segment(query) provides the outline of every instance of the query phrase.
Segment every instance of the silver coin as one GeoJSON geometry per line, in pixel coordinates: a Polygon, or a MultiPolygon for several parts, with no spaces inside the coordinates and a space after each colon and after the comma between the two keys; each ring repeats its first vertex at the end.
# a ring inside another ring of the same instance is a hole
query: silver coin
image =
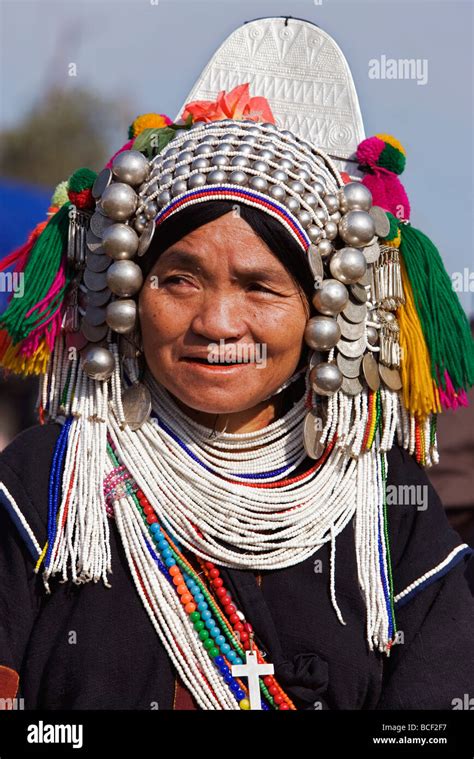
{"type": "Polygon", "coordinates": [[[375,231],[377,236],[382,238],[386,237],[389,233],[390,229],[390,223],[386,213],[381,207],[375,205],[368,211],[373,220],[375,225],[375,231]]]}
{"type": "Polygon", "coordinates": [[[364,303],[359,303],[350,297],[348,303],[344,308],[342,312],[346,319],[354,323],[358,323],[363,322],[367,315],[367,305],[364,303]]]}
{"type": "Polygon", "coordinates": [[[353,396],[357,395],[362,392],[363,386],[358,378],[351,378],[343,377],[341,389],[345,394],[353,396]]]}
{"type": "Polygon", "coordinates": [[[380,388],[380,377],[377,362],[371,353],[366,353],[363,358],[362,363],[363,374],[369,388],[375,393],[380,388]]]}
{"type": "Polygon", "coordinates": [[[112,262],[111,258],[104,254],[96,254],[88,251],[86,255],[86,267],[91,271],[96,272],[100,272],[105,271],[112,262]]]}
{"type": "Polygon", "coordinates": [[[372,268],[368,267],[364,275],[359,279],[357,284],[359,284],[363,286],[366,286],[371,284],[371,276],[372,268]]]}
{"type": "Polygon", "coordinates": [[[86,236],[86,242],[88,249],[92,252],[98,252],[102,245],[102,240],[93,233],[91,229],[88,229],[86,236]]]}
{"type": "Polygon", "coordinates": [[[314,409],[307,413],[304,421],[303,438],[305,450],[308,456],[313,459],[319,459],[324,451],[325,446],[320,444],[320,440],[322,432],[322,420],[316,416],[314,409]]]}
{"type": "Polygon", "coordinates": [[[84,297],[85,299],[85,307],[91,306],[94,307],[100,307],[105,305],[110,299],[112,293],[111,293],[110,289],[106,288],[104,290],[94,291],[88,290],[84,297]]]}
{"type": "Polygon", "coordinates": [[[364,334],[365,328],[365,322],[353,323],[349,321],[345,318],[343,314],[339,314],[337,318],[337,322],[340,328],[342,337],[343,337],[349,340],[358,340],[364,334]]]}
{"type": "Polygon", "coordinates": [[[378,242],[375,242],[363,248],[362,251],[365,257],[368,264],[372,264],[376,262],[380,256],[380,248],[378,242]]]}
{"type": "Polygon", "coordinates": [[[308,249],[308,259],[310,268],[313,275],[316,281],[322,283],[324,275],[323,262],[320,254],[316,245],[311,244],[308,249]]]}
{"type": "Polygon", "coordinates": [[[101,238],[105,230],[115,222],[111,219],[101,213],[100,210],[96,210],[96,212],[92,216],[90,222],[90,229],[97,237],[101,238]]]}
{"type": "Polygon", "coordinates": [[[349,358],[355,358],[361,356],[364,352],[367,346],[366,341],[365,335],[357,340],[353,341],[347,341],[343,339],[340,339],[337,344],[337,350],[341,352],[345,356],[349,358]]]}
{"type": "Polygon", "coordinates": [[[99,326],[105,322],[105,309],[89,305],[88,305],[85,312],[84,319],[89,325],[94,326],[99,326]]]}
{"type": "Polygon", "coordinates": [[[149,417],[151,410],[151,396],[147,387],[139,382],[125,389],[122,395],[122,404],[127,425],[133,430],[139,429],[149,417]]]}
{"type": "Polygon", "coordinates": [[[340,353],[338,353],[336,359],[337,365],[340,370],[345,377],[350,378],[355,378],[359,376],[362,359],[362,355],[356,358],[347,358],[340,353]]]}
{"type": "Polygon", "coordinates": [[[399,391],[402,387],[402,383],[400,374],[397,368],[390,368],[380,363],[379,362],[378,367],[380,376],[384,383],[390,390],[395,391],[399,391]]]}
{"type": "Polygon", "coordinates": [[[367,302],[367,292],[364,286],[358,283],[350,285],[349,289],[351,294],[356,301],[362,304],[367,302]]]}
{"type": "Polygon", "coordinates": [[[105,338],[108,332],[108,326],[106,323],[99,325],[95,326],[90,324],[83,318],[81,324],[81,330],[85,337],[91,342],[96,343],[105,338]]]}
{"type": "Polygon", "coordinates": [[[146,226],[143,232],[140,237],[137,252],[138,257],[142,256],[147,251],[152,240],[154,235],[155,229],[155,221],[151,220],[146,226]]]}
{"type": "Polygon", "coordinates": [[[98,175],[96,178],[92,188],[92,196],[96,199],[100,198],[105,190],[111,182],[112,178],[112,171],[108,168],[104,168],[98,175]]]}
{"type": "Polygon", "coordinates": [[[85,269],[83,277],[83,281],[88,289],[94,291],[99,291],[105,289],[107,285],[107,272],[95,272],[85,269]]]}

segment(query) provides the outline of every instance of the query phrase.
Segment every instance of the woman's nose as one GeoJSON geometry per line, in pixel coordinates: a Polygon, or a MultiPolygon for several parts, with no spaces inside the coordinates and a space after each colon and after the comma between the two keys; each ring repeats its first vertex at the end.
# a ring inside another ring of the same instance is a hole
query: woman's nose
{"type": "Polygon", "coordinates": [[[214,293],[206,295],[192,321],[191,326],[194,333],[212,341],[223,339],[239,339],[247,330],[244,309],[241,299],[237,296],[226,293],[214,293]]]}

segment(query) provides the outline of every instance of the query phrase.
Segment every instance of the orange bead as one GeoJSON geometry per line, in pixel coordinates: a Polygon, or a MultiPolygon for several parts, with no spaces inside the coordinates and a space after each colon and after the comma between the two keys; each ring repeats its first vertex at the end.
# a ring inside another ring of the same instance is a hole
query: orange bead
{"type": "Polygon", "coordinates": [[[179,574],[175,574],[173,577],[173,583],[177,586],[183,583],[184,583],[184,579],[181,573],[179,574]]]}
{"type": "Polygon", "coordinates": [[[177,591],[179,595],[182,595],[187,592],[187,586],[183,583],[178,586],[177,587],[177,591]]]}
{"type": "Polygon", "coordinates": [[[193,596],[189,593],[184,593],[181,597],[181,603],[186,604],[192,601],[193,596]]]}
{"type": "Polygon", "coordinates": [[[173,576],[177,575],[178,573],[181,574],[181,571],[177,565],[174,565],[169,568],[169,573],[173,576]]]}
{"type": "Polygon", "coordinates": [[[185,607],[184,606],[185,611],[189,614],[193,613],[197,608],[196,604],[192,602],[188,602],[190,603],[187,603],[185,607]]]}

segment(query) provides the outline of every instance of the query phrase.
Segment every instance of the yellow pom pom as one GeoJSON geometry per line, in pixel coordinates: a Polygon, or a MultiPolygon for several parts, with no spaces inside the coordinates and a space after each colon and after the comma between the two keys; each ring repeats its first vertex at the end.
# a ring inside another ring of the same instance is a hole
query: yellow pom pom
{"type": "Polygon", "coordinates": [[[246,699],[242,699],[239,703],[240,708],[243,710],[250,710],[250,702],[249,700],[245,698],[246,699]]]}
{"type": "Polygon", "coordinates": [[[379,134],[374,135],[381,140],[389,144],[393,147],[401,152],[406,157],[406,152],[404,148],[400,142],[396,138],[391,135],[382,133],[377,133],[379,134]]]}
{"type": "Polygon", "coordinates": [[[167,126],[171,121],[164,115],[153,113],[139,115],[133,122],[131,126],[131,132],[130,137],[137,137],[143,130],[150,128],[161,128],[167,126]]]}

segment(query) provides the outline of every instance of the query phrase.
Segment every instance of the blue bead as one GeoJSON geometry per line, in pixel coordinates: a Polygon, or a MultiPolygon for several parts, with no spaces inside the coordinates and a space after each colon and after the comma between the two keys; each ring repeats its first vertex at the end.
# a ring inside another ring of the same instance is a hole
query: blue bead
{"type": "MultiPolygon", "coordinates": [[[[210,631],[214,628],[218,629],[214,619],[210,618],[205,618],[204,616],[206,626],[209,630],[210,631]]],[[[205,611],[204,614],[206,613],[205,611]]]]}
{"type": "Polygon", "coordinates": [[[172,552],[170,548],[168,547],[163,549],[162,553],[164,557],[173,555],[172,554],[172,552]]]}
{"type": "Polygon", "coordinates": [[[220,631],[219,634],[215,639],[216,645],[218,645],[220,647],[225,644],[225,638],[222,634],[221,636],[220,631]]]}
{"type": "Polygon", "coordinates": [[[234,680],[233,676],[230,674],[224,676],[224,680],[227,684],[231,684],[234,680]]]}
{"type": "Polygon", "coordinates": [[[242,658],[241,658],[237,655],[235,655],[235,659],[234,659],[233,663],[238,664],[242,664],[243,662],[242,658]]]}
{"type": "Polygon", "coordinates": [[[206,609],[202,611],[201,614],[202,619],[206,620],[211,618],[212,616],[212,614],[210,610],[208,609],[206,609]]]}
{"type": "Polygon", "coordinates": [[[197,591],[198,587],[196,583],[186,577],[187,585],[189,589],[189,591],[193,593],[193,596],[197,591]]]}
{"type": "Polygon", "coordinates": [[[164,562],[166,565],[166,566],[170,567],[174,565],[176,563],[174,558],[172,557],[167,557],[164,562]]]}
{"type": "Polygon", "coordinates": [[[201,612],[206,611],[204,610],[208,609],[208,604],[204,601],[203,601],[198,604],[198,610],[201,612]]]}
{"type": "Polygon", "coordinates": [[[217,656],[214,660],[217,666],[221,666],[226,663],[225,662],[224,658],[221,656],[217,656]]]}
{"type": "Polygon", "coordinates": [[[155,523],[154,523],[150,526],[150,530],[153,534],[157,533],[160,533],[160,528],[159,524],[155,523]]]}
{"type": "Polygon", "coordinates": [[[220,646],[222,653],[223,653],[227,655],[230,652],[231,648],[229,644],[227,643],[223,643],[218,645],[220,646]]]}
{"type": "Polygon", "coordinates": [[[270,708],[266,703],[262,702],[262,709],[265,710],[269,710],[270,708]]]}
{"type": "Polygon", "coordinates": [[[231,662],[235,663],[237,658],[238,658],[236,653],[232,650],[230,650],[227,655],[227,657],[231,662]]]}
{"type": "Polygon", "coordinates": [[[235,694],[238,700],[243,700],[241,699],[246,698],[247,694],[240,688],[235,694]]]}
{"type": "Polygon", "coordinates": [[[238,682],[237,681],[233,679],[233,682],[230,683],[230,689],[231,689],[233,693],[235,693],[240,690],[240,686],[238,682]]]}
{"type": "Polygon", "coordinates": [[[203,593],[199,591],[195,595],[195,599],[196,603],[199,603],[204,600],[205,597],[204,597],[203,593]]]}

